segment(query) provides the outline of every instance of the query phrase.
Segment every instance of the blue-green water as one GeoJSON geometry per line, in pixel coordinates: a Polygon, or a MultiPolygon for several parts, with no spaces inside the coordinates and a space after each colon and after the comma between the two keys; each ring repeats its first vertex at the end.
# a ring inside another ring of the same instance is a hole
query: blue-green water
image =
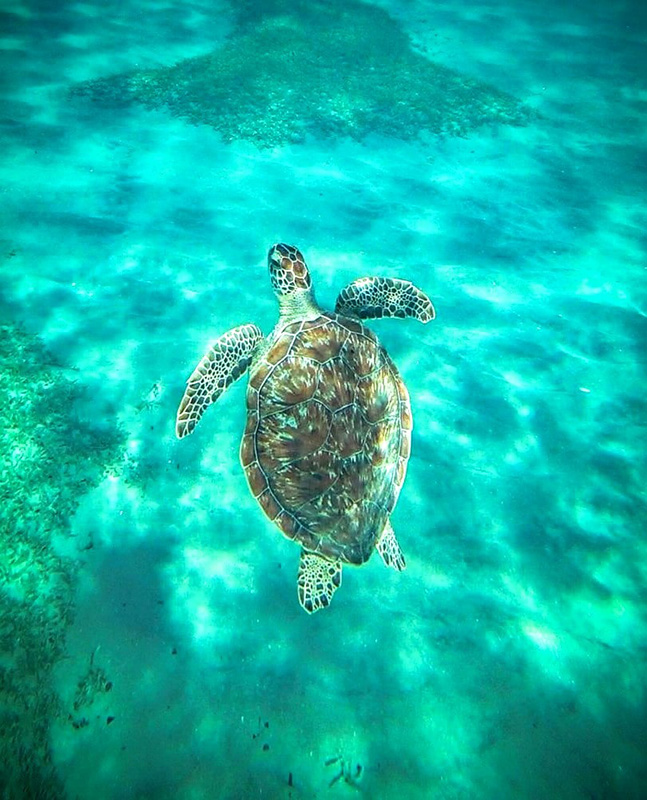
{"type": "Polygon", "coordinates": [[[294,2],[48,2],[17,0],[0,11],[0,312],[1,316],[0,773],[3,797],[164,798],[617,798],[647,798],[646,282],[647,168],[647,14],[639,0],[599,2],[294,2]],[[424,327],[411,320],[373,323],[411,391],[414,429],[408,476],[392,520],[409,567],[399,575],[374,558],[360,569],[347,568],[331,607],[309,618],[295,596],[298,549],[267,521],[248,491],[237,453],[245,418],[244,379],[226,392],[188,440],[176,441],[173,422],[185,381],[210,341],[233,326],[252,321],[269,333],[278,313],[264,263],[268,246],[279,239],[299,245],[309,262],[320,303],[331,309],[342,286],[363,274],[413,279],[434,300],[438,318],[424,327]]]}

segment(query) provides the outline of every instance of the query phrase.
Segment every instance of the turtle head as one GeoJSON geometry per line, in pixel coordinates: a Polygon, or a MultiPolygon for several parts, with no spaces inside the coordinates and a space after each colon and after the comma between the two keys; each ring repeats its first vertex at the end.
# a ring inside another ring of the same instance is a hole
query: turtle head
{"type": "Polygon", "coordinates": [[[300,251],[294,246],[281,243],[277,243],[270,248],[268,254],[268,267],[274,292],[279,297],[290,295],[300,291],[311,291],[311,280],[308,268],[300,251]]]}

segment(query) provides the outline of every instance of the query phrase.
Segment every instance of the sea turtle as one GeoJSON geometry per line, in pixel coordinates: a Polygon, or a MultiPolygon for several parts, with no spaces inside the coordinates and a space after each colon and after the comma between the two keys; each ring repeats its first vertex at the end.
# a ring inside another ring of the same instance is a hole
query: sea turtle
{"type": "Polygon", "coordinates": [[[366,276],[347,285],[338,296],[334,314],[323,310],[316,302],[304,257],[296,247],[280,243],[269,248],[268,265],[272,286],[279,302],[279,321],[267,339],[255,324],[244,324],[225,333],[210,347],[190,377],[177,413],[176,432],[178,439],[192,433],[205,410],[234,381],[250,369],[247,393],[247,421],[239,453],[251,492],[267,516],[286,537],[302,544],[298,576],[298,599],[308,614],[327,606],[341,582],[342,563],[359,565],[367,561],[376,548],[386,565],[402,571],[406,563],[389,520],[403,483],[410,451],[412,418],[408,393],[395,365],[373,332],[358,320],[385,317],[414,317],[425,324],[436,316],[430,299],[407,280],[366,276]]]}

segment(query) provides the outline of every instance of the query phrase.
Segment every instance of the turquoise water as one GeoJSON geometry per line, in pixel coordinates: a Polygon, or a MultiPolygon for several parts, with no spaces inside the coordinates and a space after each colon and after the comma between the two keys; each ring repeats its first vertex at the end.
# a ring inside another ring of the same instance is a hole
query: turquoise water
{"type": "Polygon", "coordinates": [[[81,2],[67,5],[26,0],[4,4],[0,23],[0,258],[2,466],[0,520],[0,777],[4,797],[129,798],[643,798],[647,796],[646,300],[647,14],[639,0],[599,2],[279,2],[81,2]],[[360,569],[349,568],[330,608],[308,617],[295,596],[298,549],[268,522],[249,493],[237,454],[245,419],[244,379],[227,391],[186,441],[174,438],[174,419],[185,381],[210,341],[234,326],[253,321],[268,334],[278,316],[264,261],[273,241],[296,243],[308,260],[320,303],[331,309],[341,287],[364,274],[410,278],[433,298],[438,318],[429,324],[388,319],[370,324],[396,362],[410,390],[414,425],[409,472],[392,521],[409,566],[398,575],[376,557],[360,569]]]}

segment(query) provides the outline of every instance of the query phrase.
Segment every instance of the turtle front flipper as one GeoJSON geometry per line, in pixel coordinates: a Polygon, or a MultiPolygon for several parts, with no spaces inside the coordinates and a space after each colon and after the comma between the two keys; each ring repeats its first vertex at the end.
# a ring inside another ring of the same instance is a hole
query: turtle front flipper
{"type": "Polygon", "coordinates": [[[302,549],[298,573],[298,594],[299,602],[306,612],[310,614],[328,606],[336,589],[341,585],[342,571],[341,561],[332,561],[302,549]]]}
{"type": "Polygon", "coordinates": [[[386,317],[406,318],[411,317],[425,323],[435,318],[435,310],[430,299],[412,283],[402,279],[378,277],[365,277],[351,283],[342,289],[338,297],[335,309],[337,314],[364,319],[372,319],[386,317]]]}
{"type": "Polygon", "coordinates": [[[192,433],[207,407],[218,399],[228,386],[242,375],[250,365],[255,347],[263,337],[261,330],[255,324],[246,324],[233,329],[222,335],[207,351],[188,380],[184,394],[178,409],[176,421],[176,436],[182,438],[192,433]]]}
{"type": "Polygon", "coordinates": [[[401,571],[405,569],[406,565],[405,559],[394,532],[389,519],[387,519],[385,526],[376,544],[376,548],[386,566],[401,571]]]}

